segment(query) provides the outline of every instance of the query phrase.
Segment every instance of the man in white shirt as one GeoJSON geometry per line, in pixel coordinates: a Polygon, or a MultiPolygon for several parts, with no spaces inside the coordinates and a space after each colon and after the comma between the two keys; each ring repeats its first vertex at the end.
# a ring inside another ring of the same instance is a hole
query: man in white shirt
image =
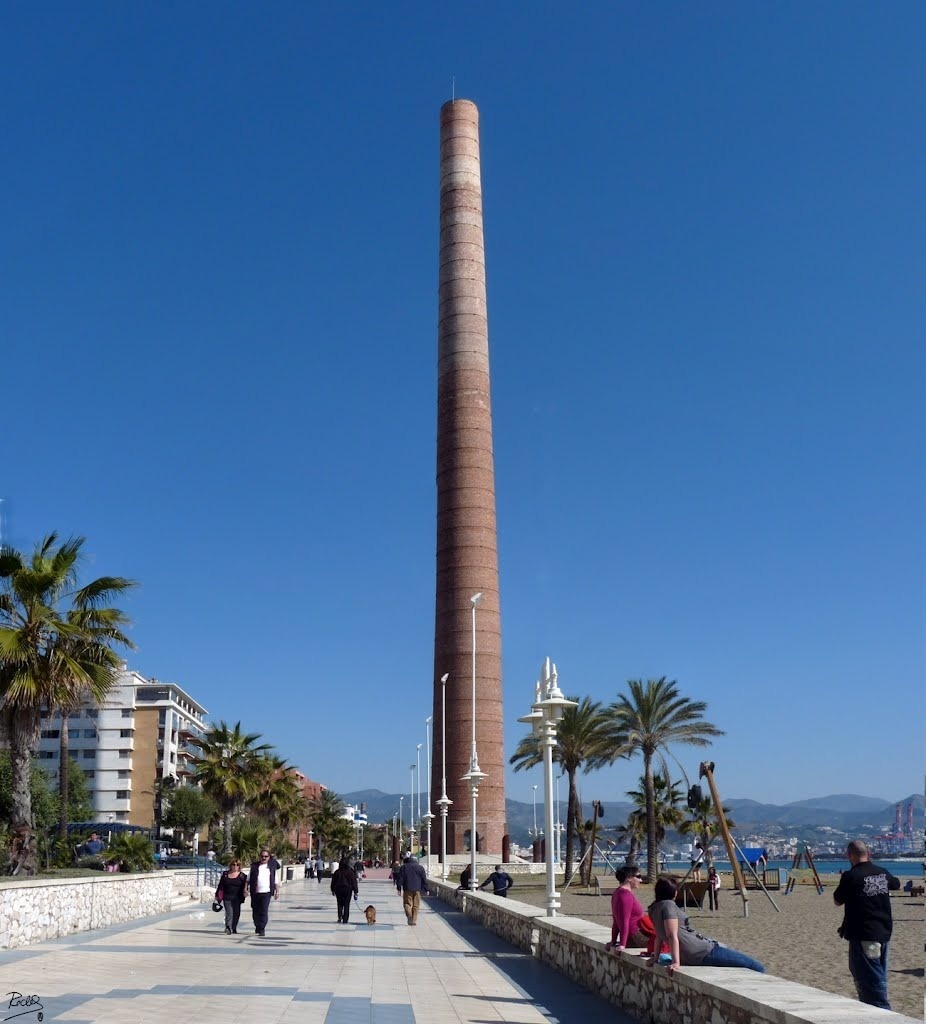
{"type": "Polygon", "coordinates": [[[252,916],[257,936],[264,936],[269,916],[270,899],[279,899],[279,888],[278,875],[280,865],[267,849],[261,849],[258,860],[251,864],[249,875],[249,891],[251,896],[252,916]]]}

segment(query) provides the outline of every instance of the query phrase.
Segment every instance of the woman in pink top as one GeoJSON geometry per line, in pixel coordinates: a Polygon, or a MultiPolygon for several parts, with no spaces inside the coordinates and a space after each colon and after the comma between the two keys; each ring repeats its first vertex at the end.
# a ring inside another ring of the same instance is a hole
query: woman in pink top
{"type": "Polygon", "coordinates": [[[611,942],[605,946],[614,952],[619,952],[626,947],[645,948],[648,943],[648,936],[641,928],[641,923],[646,915],[646,910],[636,897],[635,892],[643,879],[636,866],[624,866],[615,872],[619,885],[612,894],[612,923],[611,942]]]}

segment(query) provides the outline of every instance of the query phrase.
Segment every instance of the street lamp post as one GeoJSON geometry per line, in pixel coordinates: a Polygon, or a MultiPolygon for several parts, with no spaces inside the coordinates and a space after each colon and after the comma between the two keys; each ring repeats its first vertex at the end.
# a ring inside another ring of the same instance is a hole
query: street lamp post
{"type": "Polygon", "coordinates": [[[446,789],[446,684],[450,674],[445,673],[441,678],[442,690],[442,766],[441,797],[437,802],[440,809],[441,823],[441,881],[447,881],[447,819],[448,809],[452,802],[447,796],[446,789]]]}
{"type": "Polygon", "coordinates": [[[476,744],[476,607],[485,595],[481,591],[470,598],[472,609],[472,742],[470,766],[468,773],[461,780],[469,783],[471,799],[470,871],[470,890],[475,891],[478,887],[476,873],[477,824],[476,820],[478,789],[480,783],[487,775],[479,769],[476,744]]]}
{"type": "Polygon", "coordinates": [[[308,851],[308,858],[311,862],[312,859],[313,843],[313,838],[314,834],[313,830],[309,830],[308,833],[309,848],[308,851]]]}
{"type": "Polygon", "coordinates": [[[430,875],[432,850],[431,841],[431,823],[434,817],[431,811],[431,730],[432,716],[427,716],[426,721],[426,740],[427,744],[426,755],[426,772],[427,786],[426,813],[422,816],[426,824],[427,838],[427,859],[428,871],[430,875]]]}
{"type": "Polygon", "coordinates": [[[415,816],[415,763],[409,765],[411,775],[410,814],[409,847],[410,852],[414,852],[415,848],[416,823],[415,816]]]}
{"type": "Polygon", "coordinates": [[[420,857],[421,846],[420,835],[422,819],[421,804],[421,788],[420,765],[420,755],[422,744],[418,743],[416,750],[416,775],[417,797],[417,811],[418,829],[416,833],[416,839],[420,857]]]}
{"type": "Polygon", "coordinates": [[[403,820],[403,810],[402,805],[405,797],[400,795],[400,802],[398,816],[398,834],[400,841],[400,861],[401,857],[404,825],[403,820]]]}
{"type": "MultiPolygon", "coordinates": [[[[567,700],[558,687],[556,668],[547,657],[544,662],[541,678],[535,685],[535,700],[530,714],[518,720],[531,725],[533,731],[541,737],[543,747],[545,828],[548,838],[553,836],[553,749],[556,744],[557,725],[561,721],[565,708],[578,706],[576,702],[567,700]]],[[[556,891],[552,841],[547,841],[545,854],[546,870],[546,916],[555,917],[560,904],[556,891]]]]}

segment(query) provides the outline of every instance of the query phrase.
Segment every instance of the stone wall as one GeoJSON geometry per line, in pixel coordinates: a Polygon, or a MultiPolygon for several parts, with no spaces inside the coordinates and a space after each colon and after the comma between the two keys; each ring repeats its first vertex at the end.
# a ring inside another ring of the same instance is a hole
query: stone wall
{"type": "Polygon", "coordinates": [[[130,875],[101,873],[99,878],[43,879],[9,880],[0,887],[0,949],[8,949],[108,926],[168,911],[171,906],[172,883],[171,873],[162,871],[152,874],[130,875]]]}
{"type": "Polygon", "coordinates": [[[431,893],[460,910],[479,924],[615,1005],[644,1024],[834,1024],[900,1024],[914,1019],[870,1007],[844,997],[744,969],[695,967],[683,968],[670,978],[665,969],[646,967],[637,953],[610,954],[604,948],[611,935],[607,928],[571,917],[546,918],[544,909],[478,892],[464,892],[440,881],[430,880],[431,893]]]}

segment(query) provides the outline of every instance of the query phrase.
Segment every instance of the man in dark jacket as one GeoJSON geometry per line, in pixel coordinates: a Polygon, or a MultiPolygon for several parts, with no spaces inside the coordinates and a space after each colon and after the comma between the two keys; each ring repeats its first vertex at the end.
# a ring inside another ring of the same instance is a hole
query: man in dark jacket
{"type": "Polygon", "coordinates": [[[426,872],[416,860],[407,854],[401,871],[400,879],[403,896],[403,907],[409,925],[416,926],[422,890],[426,895],[430,895],[428,888],[426,872]]]}
{"type": "Polygon", "coordinates": [[[480,890],[491,884],[493,887],[493,894],[497,896],[507,897],[507,891],[514,885],[513,880],[510,875],[505,872],[502,865],[497,865],[495,869],[483,883],[479,887],[480,890]]]}
{"type": "Polygon", "coordinates": [[[251,896],[252,916],[255,926],[255,931],[258,936],[264,936],[269,916],[269,906],[272,899],[279,899],[279,878],[280,864],[267,849],[261,849],[258,861],[252,862],[249,873],[248,890],[251,896]]]}
{"type": "Polygon", "coordinates": [[[358,895],[358,886],[357,873],[351,868],[347,858],[341,858],[339,866],[332,875],[331,886],[331,892],[336,896],[338,913],[338,923],[348,924],[351,898],[358,895]]]}
{"type": "Polygon", "coordinates": [[[850,870],[843,872],[834,894],[834,903],[844,907],[844,920],[838,934],[849,942],[849,968],[854,980],[860,1001],[885,1009],[890,1010],[887,988],[888,947],[892,932],[892,915],[889,892],[900,888],[900,881],[887,871],[871,862],[867,846],[858,839],[848,843],[847,856],[852,866],[850,870]]]}

